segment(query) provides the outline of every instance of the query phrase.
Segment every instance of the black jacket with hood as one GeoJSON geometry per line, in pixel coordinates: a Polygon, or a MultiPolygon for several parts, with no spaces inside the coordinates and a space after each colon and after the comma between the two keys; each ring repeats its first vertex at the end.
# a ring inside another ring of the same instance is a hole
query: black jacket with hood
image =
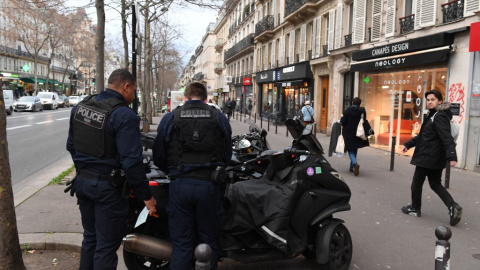
{"type": "Polygon", "coordinates": [[[342,133],[345,143],[345,150],[353,150],[364,147],[369,146],[369,141],[356,137],[357,128],[361,118],[361,115],[364,114],[364,120],[367,117],[365,108],[354,105],[349,107],[344,111],[343,116],[340,121],[343,128],[342,133]]]}
{"type": "Polygon", "coordinates": [[[435,109],[431,109],[428,115],[425,119],[423,123],[419,134],[405,143],[404,146],[407,148],[416,147],[411,162],[411,164],[421,167],[432,169],[441,169],[445,168],[447,161],[457,161],[456,150],[456,145],[451,133],[450,121],[453,115],[450,109],[452,103],[444,102],[435,109]],[[434,119],[432,121],[432,115],[435,115],[434,119]]]}

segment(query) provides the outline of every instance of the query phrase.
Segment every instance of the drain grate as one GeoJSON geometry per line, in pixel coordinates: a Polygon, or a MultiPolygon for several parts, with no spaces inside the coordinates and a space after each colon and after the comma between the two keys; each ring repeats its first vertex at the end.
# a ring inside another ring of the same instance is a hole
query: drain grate
{"type": "Polygon", "coordinates": [[[473,254],[472,257],[478,260],[480,260],[480,254],[473,254]]]}

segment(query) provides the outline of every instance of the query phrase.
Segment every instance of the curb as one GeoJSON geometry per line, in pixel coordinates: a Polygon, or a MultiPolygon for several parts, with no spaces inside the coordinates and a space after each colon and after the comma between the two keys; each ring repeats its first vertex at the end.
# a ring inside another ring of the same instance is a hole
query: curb
{"type": "Polygon", "coordinates": [[[21,249],[24,249],[27,245],[27,249],[44,250],[66,250],[76,252],[81,252],[81,244],[83,240],[83,233],[27,233],[25,234],[19,234],[19,240],[21,249]]]}

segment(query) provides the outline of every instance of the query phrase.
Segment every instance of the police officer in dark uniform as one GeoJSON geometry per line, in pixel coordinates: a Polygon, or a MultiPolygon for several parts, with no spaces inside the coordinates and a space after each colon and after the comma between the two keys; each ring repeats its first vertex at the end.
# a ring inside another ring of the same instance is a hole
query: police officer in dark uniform
{"type": "Polygon", "coordinates": [[[113,72],[108,80],[108,87],[98,95],[90,95],[72,109],[67,147],[73,159],[77,173],[74,186],[82,218],[82,223],[84,230],[84,238],[81,251],[80,269],[116,269],[118,261],[116,253],[120,245],[126,229],[126,218],[128,211],[128,199],[122,195],[122,190],[128,190],[132,188],[136,197],[144,201],[150,215],[155,213],[155,200],[152,196],[142,163],[142,149],[140,141],[139,119],[135,112],[126,106],[132,103],[136,89],[135,78],[130,72],[124,69],[118,69],[113,72]]]}
{"type": "Polygon", "coordinates": [[[188,85],[185,91],[186,103],[163,117],[158,128],[158,133],[153,148],[154,163],[161,169],[167,172],[171,180],[169,188],[169,199],[166,210],[169,216],[169,227],[172,244],[172,252],[170,266],[171,270],[184,270],[193,268],[194,250],[197,244],[206,243],[212,248],[211,264],[210,269],[217,269],[217,235],[219,231],[223,211],[221,203],[221,189],[220,184],[225,178],[224,167],[230,161],[232,153],[231,142],[231,127],[226,117],[218,110],[212,106],[205,104],[207,97],[207,90],[203,84],[195,82],[188,85]]]}

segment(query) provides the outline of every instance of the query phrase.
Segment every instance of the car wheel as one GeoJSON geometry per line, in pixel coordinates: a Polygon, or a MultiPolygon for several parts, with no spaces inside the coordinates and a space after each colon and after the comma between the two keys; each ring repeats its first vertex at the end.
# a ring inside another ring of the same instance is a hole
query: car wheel
{"type": "Polygon", "coordinates": [[[343,224],[339,224],[334,229],[330,239],[329,245],[329,249],[328,261],[326,264],[322,264],[322,269],[329,270],[346,270],[349,268],[352,258],[353,249],[352,248],[352,241],[351,236],[347,228],[343,224]]]}
{"type": "Polygon", "coordinates": [[[7,115],[12,115],[13,111],[13,109],[11,106],[8,111],[7,109],[7,115]]]}
{"type": "Polygon", "coordinates": [[[40,109],[40,111],[43,111],[43,106],[41,106],[40,109]]]}

